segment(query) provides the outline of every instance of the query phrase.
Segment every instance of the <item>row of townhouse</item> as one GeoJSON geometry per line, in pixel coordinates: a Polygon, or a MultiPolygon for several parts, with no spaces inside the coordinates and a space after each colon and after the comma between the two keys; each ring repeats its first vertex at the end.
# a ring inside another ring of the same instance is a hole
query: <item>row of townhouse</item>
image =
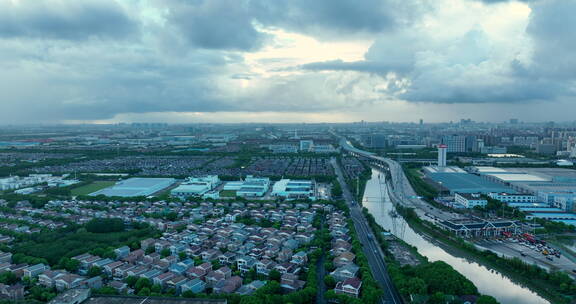
{"type": "Polygon", "coordinates": [[[0,253],[0,273],[9,272],[13,273],[18,278],[27,278],[38,279],[39,284],[48,288],[55,288],[60,291],[76,287],[99,288],[102,286],[102,277],[88,278],[62,270],[51,270],[48,265],[40,264],[31,265],[25,264],[11,264],[11,255],[8,253],[0,253]]]}
{"type": "Polygon", "coordinates": [[[333,263],[336,269],[329,274],[337,281],[334,291],[337,293],[355,297],[359,297],[362,282],[358,277],[358,273],[360,269],[354,262],[356,256],[352,251],[350,232],[347,226],[347,220],[342,212],[333,212],[329,215],[328,222],[329,228],[332,239],[331,246],[332,244],[331,253],[334,256],[333,263]]]}
{"type": "Polygon", "coordinates": [[[43,227],[50,229],[57,229],[66,227],[66,223],[59,222],[49,219],[44,219],[32,216],[33,215],[43,213],[38,209],[29,208],[25,209],[19,209],[20,212],[15,214],[11,213],[0,212],[0,218],[20,221],[29,223],[30,224],[43,227]]]}

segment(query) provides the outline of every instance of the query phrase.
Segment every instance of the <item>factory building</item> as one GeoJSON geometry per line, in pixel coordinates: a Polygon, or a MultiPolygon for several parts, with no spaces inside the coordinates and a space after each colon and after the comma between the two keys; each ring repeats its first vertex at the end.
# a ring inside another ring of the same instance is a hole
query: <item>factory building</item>
{"type": "Polygon", "coordinates": [[[178,198],[183,199],[190,197],[197,197],[202,196],[206,194],[217,187],[220,183],[218,176],[214,175],[210,175],[203,177],[192,177],[188,178],[181,184],[177,187],[171,191],[171,195],[178,198]]]}
{"type": "Polygon", "coordinates": [[[488,196],[493,199],[506,203],[535,203],[536,201],[536,196],[530,194],[510,193],[489,193],[488,196]]]}
{"type": "Polygon", "coordinates": [[[270,178],[259,178],[249,175],[242,181],[235,181],[227,182],[224,186],[223,190],[236,191],[236,196],[247,197],[260,197],[265,195],[268,191],[270,187],[270,178]]]}
{"type": "Polygon", "coordinates": [[[476,193],[487,194],[493,192],[513,192],[512,189],[503,185],[484,179],[477,175],[471,174],[457,167],[443,167],[432,166],[423,168],[428,179],[432,180],[438,188],[445,192],[449,192],[450,194],[461,193],[476,193]]]}
{"type": "Polygon", "coordinates": [[[172,178],[131,178],[117,182],[114,186],[106,188],[90,194],[90,196],[104,195],[111,197],[116,196],[121,197],[125,197],[148,196],[167,188],[174,184],[176,180],[172,178]]]}
{"type": "Polygon", "coordinates": [[[272,196],[282,197],[288,199],[307,199],[316,200],[316,187],[314,181],[302,180],[298,180],[282,179],[273,185],[272,196]]]}

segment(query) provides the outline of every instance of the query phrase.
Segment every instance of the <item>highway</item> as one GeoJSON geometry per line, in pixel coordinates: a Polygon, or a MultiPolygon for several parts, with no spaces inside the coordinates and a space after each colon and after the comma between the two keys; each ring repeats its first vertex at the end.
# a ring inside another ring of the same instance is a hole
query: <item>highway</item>
{"type": "Polygon", "coordinates": [[[432,222],[439,220],[446,220],[461,217],[456,213],[441,210],[433,206],[419,198],[412,187],[404,173],[403,169],[399,163],[391,159],[378,156],[373,153],[358,149],[352,146],[346,139],[342,138],[340,144],[343,148],[345,150],[376,161],[386,164],[392,178],[388,185],[388,191],[390,199],[396,204],[402,205],[406,207],[412,207],[421,220],[432,222]]]}
{"type": "Polygon", "coordinates": [[[399,304],[403,303],[402,299],[389,277],[384,259],[384,254],[374,237],[373,231],[369,227],[360,207],[355,201],[343,177],[341,169],[335,160],[331,160],[336,172],[338,181],[342,188],[344,198],[350,208],[350,214],[360,242],[361,242],[365,255],[369,263],[371,271],[375,279],[380,285],[383,290],[383,295],[381,298],[381,303],[386,304],[399,304]]]}

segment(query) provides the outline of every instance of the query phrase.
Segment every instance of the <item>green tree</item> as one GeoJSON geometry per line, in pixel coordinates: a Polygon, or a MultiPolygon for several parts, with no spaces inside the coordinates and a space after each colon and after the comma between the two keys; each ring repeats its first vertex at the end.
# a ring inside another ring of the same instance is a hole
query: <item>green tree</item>
{"type": "Polygon", "coordinates": [[[160,253],[160,254],[162,258],[170,256],[171,252],[170,249],[166,248],[164,248],[160,253]]]}
{"type": "Polygon", "coordinates": [[[88,232],[97,233],[101,233],[120,232],[125,230],[124,220],[120,219],[96,218],[86,223],[86,228],[88,232]]]}
{"type": "Polygon", "coordinates": [[[146,248],[145,253],[148,255],[155,252],[155,248],[154,246],[150,246],[146,248]]]}
{"type": "Polygon", "coordinates": [[[156,293],[161,293],[162,291],[162,286],[157,284],[155,284],[150,288],[151,292],[156,293]]]}
{"type": "Polygon", "coordinates": [[[135,288],[135,284],[137,283],[138,279],[138,277],[134,276],[128,276],[125,280],[125,281],[131,288],[135,288]]]}
{"type": "Polygon", "coordinates": [[[281,273],[278,271],[274,269],[275,270],[270,271],[269,275],[269,279],[275,281],[280,282],[281,277],[281,273]]]}
{"type": "Polygon", "coordinates": [[[60,259],[59,264],[60,267],[65,269],[70,272],[75,272],[79,269],[80,263],[78,260],[72,259],[66,257],[62,257],[64,258],[60,259]]]}
{"type": "Polygon", "coordinates": [[[429,298],[428,303],[431,304],[446,304],[446,297],[444,293],[440,292],[436,292],[429,298]]]}
{"type": "Polygon", "coordinates": [[[141,289],[137,294],[139,296],[149,296],[150,294],[151,293],[149,288],[147,287],[145,287],[141,289]]]}
{"type": "Polygon", "coordinates": [[[150,280],[146,278],[139,278],[135,284],[135,289],[138,290],[142,290],[143,288],[147,288],[148,290],[148,296],[150,292],[150,288],[152,287],[152,284],[150,280]]]}
{"type": "Polygon", "coordinates": [[[326,275],[324,278],[324,282],[328,288],[329,289],[333,289],[336,285],[336,280],[330,275],[326,275]]]}
{"type": "Polygon", "coordinates": [[[88,271],[87,275],[91,278],[94,277],[98,276],[102,274],[102,270],[101,268],[96,266],[92,266],[88,271]]]}
{"type": "Polygon", "coordinates": [[[499,304],[499,303],[496,299],[491,296],[486,295],[482,295],[477,299],[476,304],[499,304]]]}
{"type": "Polygon", "coordinates": [[[407,288],[406,292],[409,294],[426,294],[427,292],[427,286],[423,279],[417,278],[410,278],[408,281],[407,288]]]}
{"type": "Polygon", "coordinates": [[[264,302],[263,300],[258,297],[254,296],[245,296],[241,298],[240,303],[241,304],[263,304],[264,302]]]}
{"type": "Polygon", "coordinates": [[[18,279],[14,273],[10,272],[4,272],[0,274],[0,283],[6,284],[7,285],[11,285],[17,282],[18,280],[18,279]]]}

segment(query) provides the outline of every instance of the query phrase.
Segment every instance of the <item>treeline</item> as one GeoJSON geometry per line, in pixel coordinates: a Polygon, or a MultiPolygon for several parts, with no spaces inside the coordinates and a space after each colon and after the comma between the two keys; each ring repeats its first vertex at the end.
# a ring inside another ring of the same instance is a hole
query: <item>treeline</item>
{"type": "MultiPolygon", "coordinates": [[[[114,249],[128,244],[132,248],[138,248],[141,240],[146,238],[158,236],[158,231],[146,224],[133,223],[133,229],[128,231],[110,232],[103,232],[108,229],[93,223],[90,229],[97,232],[89,232],[86,226],[72,225],[66,228],[53,231],[45,231],[38,233],[27,235],[23,234],[17,236],[17,240],[10,250],[13,254],[21,254],[28,257],[44,259],[50,265],[57,265],[63,257],[69,258],[87,252],[102,256],[111,256],[114,249]]],[[[109,225],[108,221],[97,222],[102,225],[109,225]]],[[[119,229],[119,225],[114,223],[114,230],[119,229]]]]}
{"type": "Polygon", "coordinates": [[[125,225],[123,219],[111,218],[95,218],[87,222],[85,226],[87,231],[93,233],[102,233],[121,232],[125,230],[125,225]]]}

